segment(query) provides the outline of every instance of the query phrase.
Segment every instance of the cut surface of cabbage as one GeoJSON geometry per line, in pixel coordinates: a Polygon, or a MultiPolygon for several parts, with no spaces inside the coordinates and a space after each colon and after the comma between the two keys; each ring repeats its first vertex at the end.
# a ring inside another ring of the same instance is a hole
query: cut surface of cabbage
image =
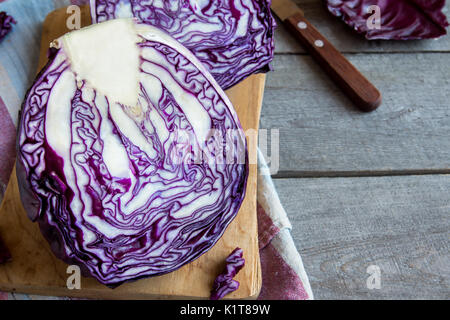
{"type": "Polygon", "coordinates": [[[69,33],[54,42],[50,61],[38,76],[26,97],[21,115],[18,142],[18,174],[22,201],[31,219],[38,222],[54,253],[66,262],[80,265],[85,275],[94,277],[104,284],[113,286],[132,280],[171,272],[202,255],[214,245],[236,215],[244,198],[248,171],[245,137],[233,106],[215,80],[191,52],[162,30],[128,19],[116,19],[69,33]]]}

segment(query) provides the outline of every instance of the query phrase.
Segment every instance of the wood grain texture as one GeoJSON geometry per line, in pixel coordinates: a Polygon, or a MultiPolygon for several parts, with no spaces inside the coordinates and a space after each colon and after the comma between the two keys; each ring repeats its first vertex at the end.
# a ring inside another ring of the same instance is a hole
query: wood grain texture
{"type": "MultiPolygon", "coordinates": [[[[340,51],[344,53],[383,53],[396,52],[400,53],[415,52],[450,52],[450,36],[445,36],[438,39],[410,41],[368,41],[362,36],[355,32],[338,18],[329,13],[322,0],[294,0],[304,12],[306,18],[340,51]]],[[[301,46],[289,32],[281,25],[281,21],[277,20],[278,26],[275,32],[276,53],[282,54],[290,53],[288,54],[297,53],[305,54],[305,50],[301,46]]],[[[450,13],[450,2],[447,0],[444,10],[448,17],[450,13]]]]}
{"type": "Polygon", "coordinates": [[[273,64],[275,71],[268,75],[261,119],[261,128],[280,130],[280,175],[298,177],[306,176],[402,174],[407,173],[450,172],[450,54],[442,53],[412,53],[408,54],[371,54],[349,55],[349,59],[380,89],[384,97],[383,106],[370,114],[360,113],[352,104],[328,78],[310,57],[297,55],[277,55],[273,64]]]}
{"type": "MultiPolygon", "coordinates": [[[[450,176],[436,173],[450,173],[450,35],[436,40],[410,41],[367,41],[335,17],[328,13],[321,0],[296,0],[305,13],[305,17],[377,86],[384,96],[383,106],[371,114],[364,114],[354,108],[351,103],[335,86],[309,56],[293,36],[281,24],[276,31],[276,56],[273,64],[275,71],[268,75],[260,128],[280,129],[280,171],[276,176],[275,185],[293,226],[292,235],[301,254],[316,299],[450,299],[450,194],[450,176]],[[369,265],[378,265],[381,269],[381,290],[369,290],[365,284],[369,275],[366,271],[369,265]]],[[[446,13],[450,13],[450,2],[446,2],[446,13]]]]}
{"type": "MultiPolygon", "coordinates": [[[[225,258],[237,247],[242,247],[247,264],[235,278],[240,282],[240,288],[226,298],[240,299],[257,298],[261,285],[261,274],[257,234],[256,205],[256,165],[251,164],[246,197],[237,216],[227,229],[224,235],[212,249],[195,261],[172,273],[162,276],[125,284],[113,290],[99,284],[96,280],[83,278],[81,282],[82,290],[68,290],[66,286],[67,276],[66,271],[67,265],[54,257],[47,243],[42,236],[36,223],[32,223],[27,217],[20,203],[15,172],[10,180],[0,212],[0,231],[13,256],[13,262],[0,266],[0,290],[47,295],[119,299],[176,298],[208,298],[215,277],[223,270],[225,258]]],[[[226,92],[236,109],[244,129],[258,129],[259,119],[265,80],[265,75],[255,75],[226,92]]],[[[65,27],[66,12],[64,8],[51,13],[44,22],[40,66],[45,63],[45,56],[49,42],[66,32],[65,27]]],[[[256,159],[256,146],[252,143],[249,147],[249,156],[256,159]]],[[[88,23],[86,6],[83,10],[84,25],[88,23]]]]}
{"type": "Polygon", "coordinates": [[[316,299],[450,299],[450,204],[449,199],[450,175],[432,175],[430,176],[342,178],[293,179],[276,179],[275,183],[284,206],[293,225],[292,235],[302,257],[316,299]],[[369,275],[366,271],[369,265],[378,265],[381,270],[381,290],[369,290],[365,284],[369,275]]]}

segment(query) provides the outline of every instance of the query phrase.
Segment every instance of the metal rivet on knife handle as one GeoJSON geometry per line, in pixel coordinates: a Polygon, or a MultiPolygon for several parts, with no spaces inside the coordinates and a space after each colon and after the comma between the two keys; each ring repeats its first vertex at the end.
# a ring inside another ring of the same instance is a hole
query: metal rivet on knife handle
{"type": "Polygon", "coordinates": [[[314,42],[315,46],[320,48],[324,47],[324,42],[321,40],[317,40],[314,42]]]}
{"type": "Polygon", "coordinates": [[[296,25],[301,29],[306,29],[307,28],[307,24],[304,22],[300,22],[296,25]]]}

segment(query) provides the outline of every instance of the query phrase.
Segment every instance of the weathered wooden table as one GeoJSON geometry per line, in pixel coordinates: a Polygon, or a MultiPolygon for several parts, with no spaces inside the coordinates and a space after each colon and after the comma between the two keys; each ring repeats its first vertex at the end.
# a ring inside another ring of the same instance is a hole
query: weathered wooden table
{"type": "MultiPolygon", "coordinates": [[[[368,114],[360,113],[335,86],[282,26],[278,27],[276,39],[277,51],[273,65],[276,70],[268,75],[260,128],[280,129],[280,167],[274,181],[293,226],[293,237],[299,249],[317,299],[450,299],[450,77],[450,36],[435,40],[404,42],[368,42],[329,14],[320,0],[296,0],[304,10],[306,17],[378,87],[384,96],[384,104],[375,112],[368,114]],[[377,265],[381,271],[381,289],[367,289],[367,267],[377,265]]],[[[450,4],[448,0],[446,14],[450,16],[450,4]]]]}

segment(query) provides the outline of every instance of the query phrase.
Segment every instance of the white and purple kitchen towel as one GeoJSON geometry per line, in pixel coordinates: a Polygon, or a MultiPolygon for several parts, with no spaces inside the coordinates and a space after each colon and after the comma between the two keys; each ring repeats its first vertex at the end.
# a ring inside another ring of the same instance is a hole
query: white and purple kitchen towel
{"type": "MultiPolygon", "coordinates": [[[[88,0],[0,0],[0,12],[4,11],[13,17],[17,22],[12,31],[0,44],[0,201],[1,201],[13,167],[15,158],[15,134],[18,118],[18,112],[27,89],[30,85],[35,76],[39,54],[40,41],[42,24],[47,14],[53,10],[72,4],[85,4],[88,0]]],[[[258,159],[258,189],[257,193],[259,242],[262,270],[263,283],[259,299],[264,300],[270,299],[277,300],[287,299],[298,300],[314,299],[310,286],[301,258],[295,246],[290,233],[291,225],[275,189],[263,156],[259,152],[258,159]]],[[[0,292],[0,300],[9,299],[43,299],[47,297],[30,295],[6,293],[0,292]]]]}

